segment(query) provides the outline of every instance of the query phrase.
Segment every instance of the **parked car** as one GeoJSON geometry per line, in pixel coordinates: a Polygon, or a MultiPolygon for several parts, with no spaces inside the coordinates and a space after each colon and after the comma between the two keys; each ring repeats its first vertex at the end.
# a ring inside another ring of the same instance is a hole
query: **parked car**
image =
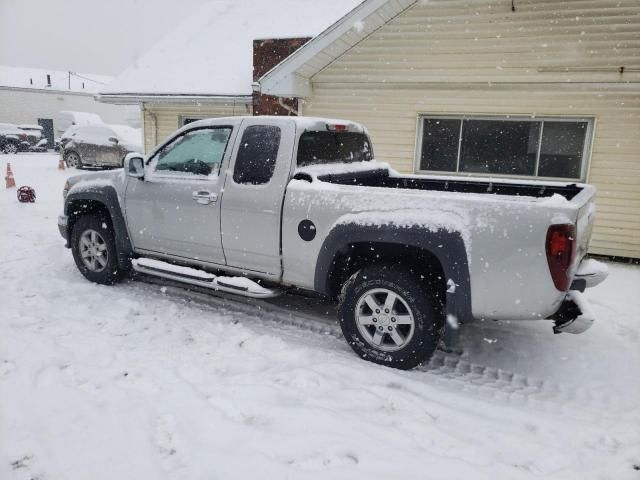
{"type": "Polygon", "coordinates": [[[28,134],[24,131],[18,128],[18,126],[14,124],[4,123],[0,123],[0,151],[6,154],[12,153],[16,153],[20,151],[24,151],[29,149],[30,145],[28,141],[28,134]]]}
{"type": "Polygon", "coordinates": [[[105,125],[73,126],[64,133],[61,139],[60,150],[61,155],[68,167],[75,167],[79,168],[88,167],[122,167],[125,156],[129,153],[141,150],[141,130],[122,125],[105,125]]]}
{"type": "Polygon", "coordinates": [[[58,139],[55,140],[55,144],[54,151],[60,152],[66,143],[70,141],[73,135],[79,127],[74,125],[72,125],[65,130],[58,139]]]}
{"type": "Polygon", "coordinates": [[[581,333],[595,321],[581,292],[607,278],[606,266],[585,258],[592,233],[595,188],[585,184],[458,177],[400,175],[384,163],[375,163],[370,139],[362,126],[346,121],[284,117],[237,117],[200,121],[186,126],[145,158],[138,154],[127,155],[124,171],[71,177],[65,188],[64,211],[57,222],[79,270],[89,281],[112,285],[131,270],[214,290],[261,298],[272,297],[291,286],[338,300],[340,325],[347,341],[361,358],[406,370],[427,361],[435,350],[446,326],[454,327],[478,319],[509,320],[549,320],[555,332],[581,333]]]}
{"type": "Polygon", "coordinates": [[[34,151],[46,151],[47,143],[47,139],[43,135],[43,127],[36,125],[32,125],[24,124],[22,125],[18,125],[18,128],[27,134],[27,141],[29,144],[29,150],[34,151]]]}

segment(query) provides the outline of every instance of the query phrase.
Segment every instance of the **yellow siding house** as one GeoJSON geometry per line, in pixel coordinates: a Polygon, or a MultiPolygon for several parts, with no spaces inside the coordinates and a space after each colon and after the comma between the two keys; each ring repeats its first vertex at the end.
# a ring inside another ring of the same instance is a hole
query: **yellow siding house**
{"type": "Polygon", "coordinates": [[[303,115],[346,118],[366,124],[372,136],[377,159],[388,161],[401,172],[455,175],[478,175],[594,183],[598,189],[598,213],[591,253],[640,259],[640,2],[636,0],[367,0],[261,78],[257,87],[261,93],[299,98],[303,115]]]}

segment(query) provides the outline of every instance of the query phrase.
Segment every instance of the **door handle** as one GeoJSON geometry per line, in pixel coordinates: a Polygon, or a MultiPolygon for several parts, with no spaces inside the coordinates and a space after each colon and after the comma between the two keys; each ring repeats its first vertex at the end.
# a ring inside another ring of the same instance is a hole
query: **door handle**
{"type": "Polygon", "coordinates": [[[192,194],[193,200],[202,205],[208,205],[217,202],[218,198],[218,194],[207,191],[197,191],[192,194]]]}

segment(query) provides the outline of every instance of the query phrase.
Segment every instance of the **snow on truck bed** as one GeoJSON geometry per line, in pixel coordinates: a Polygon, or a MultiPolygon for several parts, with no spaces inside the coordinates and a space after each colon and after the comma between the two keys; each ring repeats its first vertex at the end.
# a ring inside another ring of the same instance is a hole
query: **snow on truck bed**
{"type": "Polygon", "coordinates": [[[329,306],[289,296],[257,307],[169,286],[133,282],[106,288],[89,283],[78,272],[55,227],[65,178],[75,171],[57,172],[57,155],[23,154],[0,159],[3,172],[10,157],[18,185],[33,185],[38,195],[36,204],[18,204],[14,189],[0,192],[0,224],[2,313],[0,317],[0,478],[10,480],[39,479],[90,480],[193,479],[443,479],[639,479],[640,456],[640,388],[637,380],[640,367],[640,307],[637,294],[640,268],[610,263],[611,278],[586,294],[599,321],[582,336],[554,335],[546,322],[481,322],[462,331],[463,357],[438,353],[429,367],[410,372],[391,370],[358,360],[340,337],[329,306]]]}

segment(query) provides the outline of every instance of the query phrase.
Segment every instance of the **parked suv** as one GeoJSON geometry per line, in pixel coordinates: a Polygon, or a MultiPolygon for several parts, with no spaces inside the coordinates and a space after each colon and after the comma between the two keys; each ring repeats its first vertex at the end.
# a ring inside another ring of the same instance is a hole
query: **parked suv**
{"type": "Polygon", "coordinates": [[[69,131],[64,134],[61,140],[60,151],[61,155],[68,167],[82,168],[87,167],[122,167],[125,156],[129,153],[142,150],[141,130],[122,125],[104,125],[76,126],[71,127],[69,131]]]}
{"type": "Polygon", "coordinates": [[[348,121],[284,117],[236,117],[201,121],[186,126],[146,157],[133,153],[126,158],[124,171],[76,176],[68,180],[59,228],[81,273],[91,282],[114,284],[131,270],[215,290],[259,298],[273,297],[290,287],[316,292],[339,302],[339,320],[346,340],[361,358],[399,368],[411,368],[429,359],[447,326],[453,328],[476,319],[517,320],[549,320],[555,332],[581,333],[595,321],[581,292],[607,278],[606,266],[585,258],[593,226],[595,188],[583,184],[537,181],[505,181],[483,178],[448,178],[398,174],[386,164],[375,162],[371,142],[364,127],[348,121]]]}

